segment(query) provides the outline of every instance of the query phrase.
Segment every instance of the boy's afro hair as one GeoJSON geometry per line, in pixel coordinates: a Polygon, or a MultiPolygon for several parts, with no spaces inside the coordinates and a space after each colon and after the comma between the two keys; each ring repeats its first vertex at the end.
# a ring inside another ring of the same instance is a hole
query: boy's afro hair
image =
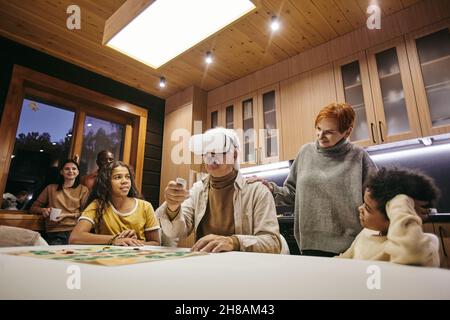
{"type": "Polygon", "coordinates": [[[387,202],[399,194],[404,194],[416,200],[424,201],[428,202],[430,206],[434,205],[440,195],[440,191],[435,184],[432,178],[417,170],[413,170],[400,168],[381,168],[379,171],[371,175],[365,184],[365,189],[367,188],[370,192],[371,196],[378,204],[378,209],[387,216],[385,207],[387,202]]]}

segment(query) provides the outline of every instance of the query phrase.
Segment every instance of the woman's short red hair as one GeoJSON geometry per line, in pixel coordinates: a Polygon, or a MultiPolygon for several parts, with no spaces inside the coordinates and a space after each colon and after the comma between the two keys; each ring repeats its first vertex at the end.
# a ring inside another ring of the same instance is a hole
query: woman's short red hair
{"type": "Polygon", "coordinates": [[[325,118],[333,118],[338,120],[339,129],[340,133],[342,133],[354,125],[355,116],[355,112],[349,104],[345,103],[331,103],[320,110],[320,111],[316,117],[315,124],[315,128],[321,120],[325,118]]]}

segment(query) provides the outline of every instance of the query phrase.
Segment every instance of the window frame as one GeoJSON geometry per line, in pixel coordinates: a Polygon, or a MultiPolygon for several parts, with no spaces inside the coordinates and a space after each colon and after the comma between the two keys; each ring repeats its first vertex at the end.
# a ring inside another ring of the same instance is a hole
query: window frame
{"type": "MultiPolygon", "coordinates": [[[[122,161],[134,167],[136,178],[136,183],[139,189],[142,184],[147,118],[147,110],[132,104],[48,75],[18,65],[14,65],[11,79],[0,124],[0,135],[2,141],[0,145],[0,193],[4,193],[8,177],[13,151],[24,98],[35,98],[50,104],[54,104],[75,112],[72,140],[69,157],[81,156],[84,125],[86,114],[102,119],[119,123],[124,125],[123,157],[122,161]]],[[[0,197],[0,204],[4,201],[0,197]]]]}

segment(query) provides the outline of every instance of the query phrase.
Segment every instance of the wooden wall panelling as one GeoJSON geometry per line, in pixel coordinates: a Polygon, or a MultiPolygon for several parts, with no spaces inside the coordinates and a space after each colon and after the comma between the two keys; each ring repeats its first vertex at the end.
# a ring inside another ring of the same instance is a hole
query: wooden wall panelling
{"type": "Polygon", "coordinates": [[[450,28],[450,18],[415,32],[411,33],[406,36],[406,47],[412,75],[414,80],[413,83],[415,95],[417,101],[420,124],[424,136],[441,134],[450,132],[450,125],[446,125],[434,127],[432,125],[427,95],[425,88],[421,67],[415,42],[417,38],[433,33],[446,28],[450,28]]]}
{"type": "Polygon", "coordinates": [[[336,90],[334,78],[334,72],[332,64],[328,64],[324,66],[313,70],[311,76],[312,74],[312,106],[315,111],[315,115],[324,107],[330,103],[336,102],[337,99],[336,94],[336,90]]]}
{"type": "Polygon", "coordinates": [[[324,18],[324,17],[319,11],[315,5],[310,1],[301,1],[303,2],[295,1],[290,1],[292,4],[305,18],[306,23],[312,25],[323,38],[327,41],[337,37],[339,34],[333,29],[328,20],[324,18]]]}
{"type": "Polygon", "coordinates": [[[335,31],[340,35],[345,34],[353,30],[353,26],[349,23],[340,9],[334,1],[326,0],[312,0],[312,2],[321,12],[324,17],[335,31]]]}
{"type": "Polygon", "coordinates": [[[374,4],[378,5],[381,10],[381,16],[384,17],[388,15],[403,9],[403,7],[401,1],[397,0],[389,0],[375,1],[377,2],[370,0],[357,0],[358,4],[363,12],[366,13],[367,9],[370,5],[374,4]]]}
{"type": "Polygon", "coordinates": [[[186,105],[192,103],[194,92],[194,87],[192,86],[190,87],[185,89],[167,98],[165,102],[165,113],[167,114],[172,112],[178,109],[182,108],[186,105]]]}
{"type": "Polygon", "coordinates": [[[281,82],[280,87],[281,113],[281,118],[282,122],[281,133],[283,137],[283,156],[282,160],[294,159],[302,145],[313,140],[313,136],[311,129],[311,122],[314,117],[312,107],[311,72],[305,72],[305,73],[281,82]]]}
{"type": "Polygon", "coordinates": [[[422,1],[420,0],[401,0],[402,3],[404,8],[406,8],[415,4],[418,2],[422,1]]]}
{"type": "Polygon", "coordinates": [[[172,159],[172,153],[176,156],[184,157],[183,159],[190,159],[190,154],[185,155],[188,151],[188,142],[189,136],[184,137],[176,135],[173,136],[174,141],[172,141],[172,134],[178,129],[185,130],[185,132],[190,133],[192,128],[192,104],[189,104],[166,115],[164,121],[163,150],[161,168],[161,179],[160,204],[164,203],[164,191],[169,181],[174,180],[179,177],[189,180],[189,173],[190,163],[174,163],[174,161],[179,161],[180,159],[172,159]]]}
{"type": "Polygon", "coordinates": [[[366,21],[366,17],[365,12],[362,11],[360,7],[356,1],[342,0],[334,0],[334,1],[341,11],[346,18],[353,27],[354,28],[358,28],[365,25],[366,21]]]}

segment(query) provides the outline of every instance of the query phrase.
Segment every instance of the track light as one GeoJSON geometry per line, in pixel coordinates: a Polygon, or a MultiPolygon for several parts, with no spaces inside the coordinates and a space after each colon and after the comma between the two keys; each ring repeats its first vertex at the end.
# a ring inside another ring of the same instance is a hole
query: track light
{"type": "Polygon", "coordinates": [[[207,64],[211,64],[213,61],[212,54],[209,50],[206,54],[205,61],[207,64]]]}
{"type": "Polygon", "coordinates": [[[272,30],[275,31],[277,31],[278,30],[280,26],[279,21],[277,17],[278,16],[272,16],[271,21],[271,25],[270,25],[272,30]]]}
{"type": "Polygon", "coordinates": [[[165,77],[161,77],[160,80],[159,85],[162,89],[163,88],[166,86],[166,81],[165,77]]]}

